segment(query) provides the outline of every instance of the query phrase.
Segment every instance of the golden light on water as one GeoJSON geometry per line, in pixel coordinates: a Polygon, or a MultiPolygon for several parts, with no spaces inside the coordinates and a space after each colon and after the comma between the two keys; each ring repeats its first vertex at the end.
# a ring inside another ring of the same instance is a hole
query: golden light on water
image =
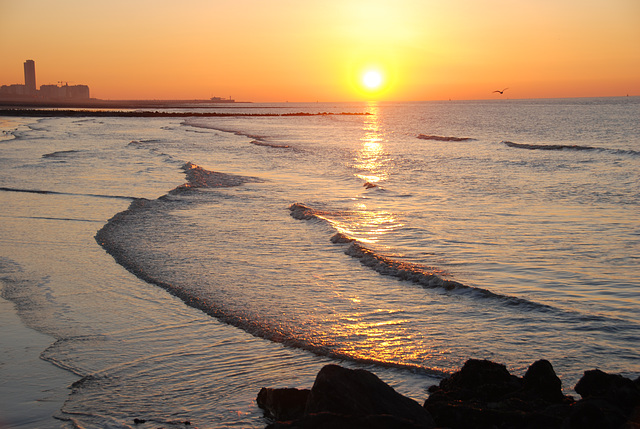
{"type": "Polygon", "coordinates": [[[363,146],[359,153],[359,156],[354,166],[359,169],[365,171],[365,173],[356,174],[356,176],[371,184],[376,184],[386,179],[387,177],[383,167],[385,155],[383,147],[376,134],[370,133],[363,142],[363,146]]]}
{"type": "Polygon", "coordinates": [[[394,231],[404,226],[392,213],[385,211],[366,210],[366,206],[359,204],[359,209],[352,211],[343,214],[325,218],[337,231],[345,235],[356,239],[364,243],[372,244],[377,242],[381,235],[394,231]]]}
{"type": "MultiPolygon", "coordinates": [[[[378,320],[377,314],[361,314],[356,312],[342,318],[342,322],[334,326],[333,336],[343,338],[348,341],[340,341],[341,346],[337,351],[341,354],[347,355],[356,360],[383,362],[393,364],[415,362],[425,351],[411,346],[412,342],[405,325],[410,321],[401,317],[388,320],[378,320]]],[[[385,318],[397,313],[401,316],[401,311],[397,312],[379,309],[378,314],[384,314],[385,318]]]]}
{"type": "MultiPolygon", "coordinates": [[[[364,116],[360,146],[353,158],[352,167],[355,171],[354,175],[363,181],[363,187],[367,189],[374,188],[381,188],[384,181],[388,179],[390,164],[390,157],[385,145],[385,137],[379,114],[379,107],[377,103],[371,101],[366,108],[369,115],[364,116]]],[[[344,218],[334,217],[330,221],[337,230],[342,233],[366,243],[374,243],[378,241],[381,235],[388,233],[402,227],[402,224],[394,214],[388,211],[367,207],[367,199],[358,199],[354,204],[354,210],[344,218]]]]}
{"type": "Polygon", "coordinates": [[[389,157],[384,148],[384,137],[379,116],[379,108],[377,103],[368,103],[367,110],[370,115],[365,116],[363,127],[363,136],[361,139],[362,145],[354,161],[353,167],[360,171],[355,175],[370,183],[375,184],[387,178],[387,169],[389,161],[389,157]]]}

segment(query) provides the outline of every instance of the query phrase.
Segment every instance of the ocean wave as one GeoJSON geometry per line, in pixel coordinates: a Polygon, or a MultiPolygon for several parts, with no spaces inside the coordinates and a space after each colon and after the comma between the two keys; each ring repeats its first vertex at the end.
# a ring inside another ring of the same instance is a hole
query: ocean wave
{"type": "Polygon", "coordinates": [[[254,145],[278,149],[291,149],[291,146],[284,144],[278,144],[269,142],[265,136],[262,136],[239,131],[212,125],[192,120],[186,120],[181,124],[188,126],[218,131],[244,137],[251,139],[250,143],[254,145]]]}
{"type": "Polygon", "coordinates": [[[140,140],[133,140],[126,146],[135,146],[133,147],[143,146],[156,143],[160,143],[163,141],[159,139],[142,139],[140,140]]]}
{"type": "Polygon", "coordinates": [[[640,156],[640,151],[633,150],[617,149],[615,150],[610,150],[616,154],[621,155],[627,155],[636,156],[640,156]]]}
{"type": "MultiPolygon", "coordinates": [[[[241,176],[211,171],[191,162],[186,162],[181,167],[185,173],[187,182],[174,188],[166,194],[154,200],[143,198],[134,198],[128,208],[112,217],[98,232],[95,237],[96,241],[102,246],[122,265],[144,280],[162,287],[168,290],[174,290],[171,286],[148,276],[137,268],[130,259],[123,256],[124,252],[110,244],[113,231],[117,229],[119,225],[126,222],[131,217],[135,216],[141,211],[169,201],[167,196],[181,194],[200,188],[217,188],[239,186],[245,183],[256,182],[262,182],[262,180],[254,177],[241,176]]],[[[182,296],[176,292],[179,297],[187,302],[188,296],[182,296]]]]}
{"type": "Polygon", "coordinates": [[[259,140],[253,140],[249,143],[259,146],[263,146],[273,148],[290,148],[290,146],[288,145],[284,145],[269,143],[265,141],[259,140]]]}
{"type": "Polygon", "coordinates": [[[294,218],[299,220],[303,220],[318,219],[327,220],[323,215],[330,214],[327,212],[315,209],[312,208],[300,203],[295,203],[289,206],[289,210],[291,211],[290,215],[294,218]]]}
{"type": "Polygon", "coordinates": [[[204,299],[195,294],[187,288],[151,275],[145,268],[140,266],[136,260],[139,255],[130,255],[128,251],[119,245],[117,238],[120,226],[128,223],[140,213],[147,209],[154,210],[158,205],[163,203],[163,199],[153,200],[140,199],[132,202],[128,209],[115,215],[95,236],[96,241],[114,258],[116,262],[143,281],[157,286],[180,299],[187,305],[196,309],[222,322],[243,330],[254,336],[290,347],[308,351],[318,355],[340,360],[378,365],[383,367],[396,368],[440,377],[446,374],[444,371],[415,364],[380,360],[366,357],[359,357],[344,351],[336,350],[334,346],[313,340],[307,336],[291,332],[278,322],[271,323],[265,320],[257,320],[241,312],[230,311],[221,303],[214,300],[204,299]]]}
{"type": "Polygon", "coordinates": [[[598,148],[589,146],[575,145],[570,145],[552,144],[548,145],[538,144],[530,144],[516,143],[508,141],[503,141],[502,143],[509,147],[522,149],[535,150],[539,150],[558,151],[565,150],[586,151],[597,150],[598,148]]]}
{"type": "Polygon", "coordinates": [[[126,196],[95,194],[74,193],[66,192],[62,192],[46,190],[31,189],[27,189],[4,187],[0,187],[0,191],[9,192],[17,192],[26,193],[59,195],[80,196],[102,198],[122,199],[131,200],[135,200],[137,197],[126,196]]]}
{"type": "Polygon", "coordinates": [[[103,223],[103,221],[101,220],[84,219],[74,218],[52,217],[46,216],[8,216],[0,215],[0,217],[10,218],[17,219],[33,219],[44,220],[67,221],[88,222],[93,223],[103,223]]]}
{"type": "Polygon", "coordinates": [[[472,141],[475,139],[466,137],[442,136],[432,135],[418,134],[417,138],[425,140],[439,141],[448,142],[453,142],[472,141]]]}
{"type": "Polygon", "coordinates": [[[58,151],[42,155],[42,158],[57,158],[64,157],[81,152],[82,151],[76,150],[64,150],[62,151],[58,151]]]}
{"type": "Polygon", "coordinates": [[[128,143],[126,147],[137,149],[146,149],[150,153],[156,156],[164,158],[164,161],[168,163],[175,164],[183,165],[185,161],[177,159],[172,155],[168,154],[153,146],[153,144],[162,142],[162,140],[154,139],[149,139],[145,140],[133,140],[128,143]]]}
{"type": "MultiPolygon", "coordinates": [[[[128,232],[132,226],[137,231],[136,225],[154,216],[164,216],[167,210],[180,202],[173,199],[160,197],[153,200],[141,198],[133,200],[127,209],[114,215],[95,235],[96,242],[122,266],[141,280],[159,287],[183,301],[188,306],[195,308],[222,322],[239,328],[254,336],[295,348],[308,351],[318,355],[340,360],[370,364],[420,373],[441,376],[446,373],[436,368],[432,368],[409,362],[398,362],[365,356],[358,356],[330,341],[321,341],[290,328],[278,321],[268,320],[249,314],[240,309],[229,308],[222,302],[204,297],[190,287],[187,278],[186,284],[164,277],[162,273],[158,274],[148,268],[148,259],[130,246],[128,232]]],[[[200,175],[206,171],[191,163],[187,163],[184,167],[186,175],[200,175]]],[[[190,177],[189,182],[193,181],[195,177],[190,177]]]]}
{"type": "MultiPolygon", "coordinates": [[[[331,237],[330,241],[336,244],[348,244],[345,254],[360,260],[361,264],[383,275],[389,276],[414,283],[426,288],[434,289],[438,288],[450,292],[460,292],[473,297],[498,300],[508,305],[520,306],[525,309],[544,311],[552,308],[548,306],[521,298],[496,293],[482,288],[466,285],[459,282],[443,278],[447,274],[443,271],[436,268],[402,261],[379,253],[366,247],[360,242],[342,233],[338,232],[331,237]]],[[[330,212],[317,210],[300,203],[294,203],[289,207],[291,216],[296,219],[303,220],[319,219],[324,220],[330,212]]]]}
{"type": "Polygon", "coordinates": [[[620,149],[614,149],[582,145],[547,144],[535,144],[517,143],[509,141],[502,141],[501,143],[509,147],[520,149],[535,150],[558,151],[593,151],[604,152],[617,155],[621,155],[640,156],[640,151],[620,149]]]}
{"type": "Polygon", "coordinates": [[[197,188],[215,188],[239,186],[245,183],[258,183],[263,181],[259,178],[221,173],[208,170],[190,162],[186,162],[182,167],[185,172],[187,182],[173,189],[169,194],[174,194],[197,188]]]}
{"type": "Polygon", "coordinates": [[[196,118],[188,119],[182,122],[182,125],[187,126],[217,131],[233,134],[239,136],[246,137],[252,140],[251,143],[256,142],[261,142],[265,141],[265,137],[263,136],[248,133],[237,130],[221,127],[218,125],[213,125],[206,123],[199,122],[197,117],[196,118]]]}
{"type": "Polygon", "coordinates": [[[364,188],[369,189],[376,189],[383,190],[383,188],[378,185],[378,184],[366,181],[363,185],[364,188]]]}
{"type": "MultiPolygon", "coordinates": [[[[379,254],[372,250],[365,247],[360,243],[354,240],[345,250],[345,254],[360,260],[363,265],[372,269],[380,274],[393,277],[418,284],[426,288],[439,288],[449,291],[467,292],[477,297],[496,299],[512,305],[523,305],[538,309],[546,306],[519,298],[500,294],[481,288],[466,285],[456,281],[444,279],[442,271],[432,267],[428,267],[403,261],[396,260],[387,256],[379,254]]],[[[341,242],[345,239],[339,239],[332,242],[341,242]]]]}

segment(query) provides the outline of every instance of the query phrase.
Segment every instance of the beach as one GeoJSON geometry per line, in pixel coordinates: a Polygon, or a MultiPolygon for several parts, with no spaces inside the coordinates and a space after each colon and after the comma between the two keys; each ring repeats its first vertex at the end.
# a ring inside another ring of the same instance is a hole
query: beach
{"type": "Polygon", "coordinates": [[[56,423],[53,419],[67,398],[68,388],[77,377],[44,361],[39,356],[52,344],[53,338],[26,327],[18,316],[12,303],[0,298],[0,343],[2,343],[2,351],[0,363],[1,393],[0,428],[56,427],[56,423]]]}
{"type": "Polygon", "coordinates": [[[143,420],[137,427],[264,427],[267,422],[254,399],[262,387],[309,387],[320,369],[330,363],[371,371],[402,394],[421,402],[428,396],[427,390],[472,358],[498,361],[519,377],[538,358],[551,361],[568,395],[586,369],[598,368],[634,379],[638,377],[637,256],[639,143],[637,129],[638,100],[616,99],[435,103],[327,103],[256,105],[236,117],[218,105],[190,116],[188,109],[166,116],[71,115],[3,118],[0,188],[0,276],[2,283],[2,374],[11,374],[1,393],[10,398],[1,419],[19,427],[126,427],[143,420]]]}

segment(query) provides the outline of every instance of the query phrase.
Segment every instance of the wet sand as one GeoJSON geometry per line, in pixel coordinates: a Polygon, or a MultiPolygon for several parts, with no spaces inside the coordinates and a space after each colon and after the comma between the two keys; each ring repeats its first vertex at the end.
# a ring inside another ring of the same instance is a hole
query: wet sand
{"type": "Polygon", "coordinates": [[[41,353],[55,341],[55,339],[25,326],[18,317],[14,304],[0,297],[0,369],[0,428],[39,428],[60,427],[60,422],[53,417],[62,406],[69,392],[68,386],[79,378],[40,358],[41,353]]]}

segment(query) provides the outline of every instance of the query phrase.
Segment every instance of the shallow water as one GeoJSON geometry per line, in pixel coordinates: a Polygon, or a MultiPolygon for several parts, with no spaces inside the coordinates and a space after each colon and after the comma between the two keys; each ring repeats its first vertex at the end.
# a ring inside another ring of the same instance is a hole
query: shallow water
{"type": "Polygon", "coordinates": [[[25,321],[60,340],[45,352],[45,358],[82,376],[57,417],[83,427],[132,424],[133,418],[147,418],[150,425],[168,425],[190,420],[201,427],[265,425],[253,400],[261,386],[309,387],[322,364],[335,361],[368,368],[402,392],[422,402],[427,387],[471,357],[497,360],[519,375],[536,359],[550,359],[568,393],[585,369],[598,368],[635,377],[640,373],[638,267],[640,244],[639,176],[640,170],[640,99],[632,98],[445,103],[250,105],[247,112],[369,112],[365,115],[205,118],[64,118],[29,120],[8,126],[2,144],[0,194],[5,209],[1,222],[4,295],[17,302],[25,321]]]}

